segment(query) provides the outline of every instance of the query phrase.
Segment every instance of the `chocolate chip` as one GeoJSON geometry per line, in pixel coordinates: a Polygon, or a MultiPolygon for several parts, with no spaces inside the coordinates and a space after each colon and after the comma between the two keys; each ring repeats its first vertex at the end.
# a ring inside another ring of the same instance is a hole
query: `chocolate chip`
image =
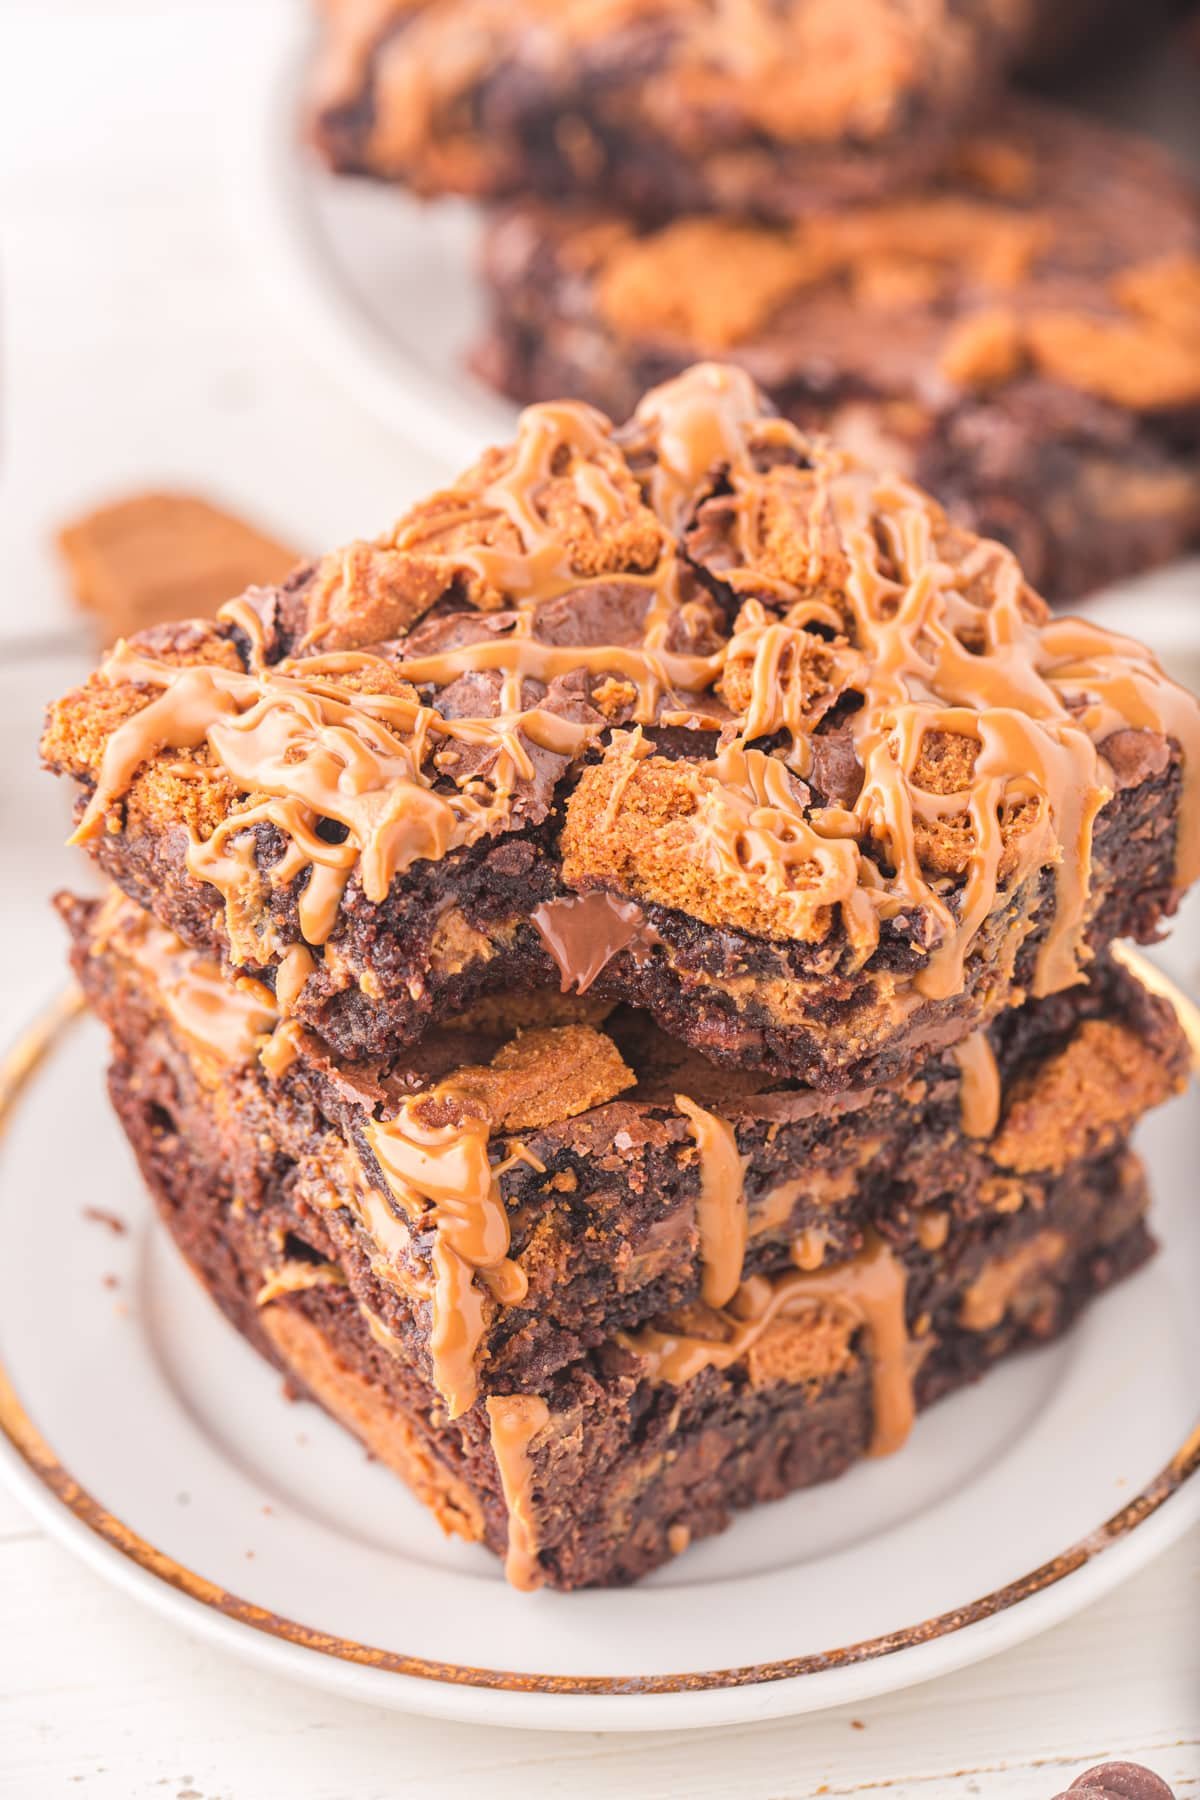
{"type": "Polygon", "coordinates": [[[1069,1800],[1069,1794],[1079,1794],[1089,1800],[1175,1800],[1173,1790],[1157,1775],[1142,1765],[1121,1760],[1098,1765],[1084,1772],[1072,1782],[1069,1790],[1057,1796],[1055,1800],[1069,1800]]]}

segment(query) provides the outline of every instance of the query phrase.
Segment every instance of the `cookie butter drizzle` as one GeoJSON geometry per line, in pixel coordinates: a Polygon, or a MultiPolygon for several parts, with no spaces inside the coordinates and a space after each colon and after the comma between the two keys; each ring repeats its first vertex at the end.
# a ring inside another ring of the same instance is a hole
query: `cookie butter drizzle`
{"type": "Polygon", "coordinates": [[[744,1187],[745,1160],[740,1156],[732,1126],[683,1095],[675,1095],[676,1105],[687,1119],[698,1153],[700,1182],[696,1213],[702,1271],[701,1296],[705,1303],[717,1309],[733,1299],[741,1280],[748,1228],[747,1202],[744,1187]]]}
{"type": "Polygon", "coordinates": [[[530,1454],[532,1441],[549,1421],[549,1411],[544,1399],[532,1396],[492,1397],[486,1402],[492,1447],[509,1516],[505,1573],[510,1585],[527,1592],[542,1584],[533,1511],[533,1466],[530,1454]]]}
{"type": "Polygon", "coordinates": [[[210,1058],[218,1066],[246,1067],[257,1060],[271,1081],[283,1075],[302,1050],[307,1032],[293,1019],[281,1019],[277,994],[252,977],[240,976],[230,981],[217,963],[186,946],[174,933],[160,926],[137,905],[114,888],[107,897],[95,926],[95,943],[114,942],[149,981],[170,1023],[200,1059],[210,1058]]]}
{"type": "Polygon", "coordinates": [[[742,1283],[727,1309],[714,1312],[712,1337],[651,1327],[619,1336],[621,1342],[644,1362],[651,1380],[682,1386],[710,1366],[722,1371],[744,1360],[777,1321],[831,1309],[846,1314],[853,1328],[864,1331],[870,1364],[873,1401],[872,1455],[887,1455],[901,1447],[909,1434],[915,1413],[905,1312],[905,1269],[881,1240],[871,1235],[859,1257],[813,1272],[799,1269],[776,1276],[753,1276],[742,1283]]]}
{"type": "MultiPolygon", "coordinates": [[[[501,1177],[521,1160],[538,1166],[526,1148],[514,1143],[508,1156],[493,1166],[488,1158],[492,1121],[477,1096],[460,1094],[453,1078],[404,1102],[395,1118],[366,1126],[366,1135],[389,1192],[405,1216],[397,1219],[381,1194],[354,1168],[348,1182],[330,1182],[326,1205],[349,1205],[380,1252],[379,1274],[393,1283],[409,1249],[413,1228],[434,1231],[432,1285],[406,1271],[402,1285],[431,1304],[433,1323],[429,1341],[436,1385],[453,1418],[471,1406],[476,1394],[476,1356],[484,1326],[485,1293],[501,1304],[519,1304],[528,1289],[523,1271],[508,1257],[509,1223],[499,1184],[501,1177]]],[[[173,1025],[196,1051],[221,1065],[248,1066],[257,1057],[269,1079],[276,1079],[301,1052],[304,1034],[293,1021],[280,1021],[271,992],[249,979],[230,985],[218,969],[114,890],[97,922],[96,933],[113,942],[146,975],[173,1025]]],[[[273,1279],[269,1299],[285,1291],[287,1284],[273,1279]]],[[[289,1285],[311,1285],[297,1264],[300,1276],[289,1285]]],[[[458,1078],[468,1082],[473,1072],[469,1067],[458,1078]]]]}
{"type": "MultiPolygon", "coordinates": [[[[120,644],[100,671],[103,682],[159,691],[110,736],[76,838],[93,839],[141,766],[158,752],[206,749],[246,802],[188,850],[189,869],[223,893],[235,956],[276,961],[284,951],[264,890],[295,883],[301,933],[310,946],[328,940],[352,875],[375,905],[408,868],[521,822],[520,790],[538,752],[569,762],[606,736],[613,720],[587,703],[568,718],[541,697],[523,707],[523,688],[575,673],[629,685],[631,724],[719,718],[708,698],[730,664],[750,664],[750,698],[704,771],[717,796],[698,827],[697,856],[784,902],[784,936],[810,932],[837,905],[860,960],[874,949],[881,920],[922,909],[940,939],[913,981],[918,993],[946,997],[962,985],[964,956],[996,902],[1002,852],[1010,850],[1009,887],[1042,866],[1055,866],[1056,909],[1040,953],[1036,991],[1051,991],[1076,979],[1094,818],[1110,793],[1097,745],[1119,727],[1147,727],[1179,741],[1189,789],[1180,813],[1180,880],[1200,863],[1200,713],[1140,646],[1080,620],[1046,620],[1006,552],[982,542],[964,549],[920,491],[899,483],[871,485],[779,418],[763,418],[754,386],[738,372],[705,365],[648,396],[626,433],[627,464],[603,418],[580,404],[528,408],[507,472],[462,497],[453,522],[482,536],[501,519],[522,548],[470,541],[432,557],[447,590],[467,577],[511,603],[484,641],[409,659],[353,650],[267,662],[256,614],[242,601],[224,614],[250,636],[249,667],[177,666],[120,644]],[[732,491],[735,544],[723,579],[746,596],[730,641],[708,656],[671,652],[663,644],[687,608],[677,534],[710,484],[715,465],[732,491]],[[862,702],[848,721],[864,782],[853,806],[813,806],[801,786],[813,758],[786,662],[813,649],[812,627],[846,633],[835,654],[843,691],[862,702]],[[659,543],[652,568],[579,574],[564,533],[538,511],[562,451],[570,458],[575,500],[601,533],[627,521],[630,501],[619,485],[640,453],[659,543]],[[533,634],[539,605],[613,580],[646,593],[642,644],[542,645],[533,634]],[[953,899],[922,868],[916,824],[969,823],[971,842],[964,881],[953,899]],[[975,760],[966,787],[949,795],[926,792],[913,776],[930,732],[970,739],[975,760]],[[496,716],[448,718],[419,693],[486,670],[502,677],[496,716]],[[782,579],[768,571],[768,528],[786,506],[798,541],[810,545],[809,566],[782,579]],[[434,759],[450,745],[487,750],[489,765],[455,777],[434,759]],[[255,826],[280,831],[285,853],[265,872],[257,864],[255,826]],[[1037,824],[1005,839],[1002,815],[1023,803],[1037,824]],[[781,753],[764,754],[748,741],[781,732],[790,740],[781,753]],[[803,461],[756,470],[754,453],[803,461]],[[331,820],[345,835],[332,844],[322,832],[331,820]]],[[[607,754],[618,762],[653,750],[621,733],[607,754]]],[[[420,539],[400,528],[395,545],[416,555],[420,539]]]]}
{"type": "Polygon", "coordinates": [[[519,1266],[509,1258],[509,1221],[500,1187],[500,1177],[520,1159],[520,1151],[494,1166],[488,1156],[491,1120],[475,1098],[457,1093],[452,1079],[402,1103],[394,1118],[366,1126],[366,1137],[390,1191],[411,1225],[434,1230],[431,1353],[435,1383],[453,1419],[473,1405],[477,1391],[476,1357],[484,1332],[487,1294],[502,1304],[517,1304],[526,1296],[527,1281],[519,1266]]]}
{"type": "MultiPolygon", "coordinates": [[[[1055,912],[1040,946],[1033,991],[1049,992],[1078,980],[1094,818],[1110,794],[1099,744],[1131,725],[1176,739],[1184,758],[1177,859],[1181,884],[1200,866],[1200,711],[1141,647],[1080,620],[1049,619],[1005,550],[958,535],[916,488],[871,481],[773,416],[743,373],[706,364],[650,394],[619,436],[589,407],[561,403],[527,409],[511,456],[398,529],[381,554],[418,564],[433,601],[464,589],[490,617],[486,638],[419,657],[348,649],[268,661],[260,617],[245,599],[223,610],[224,627],[247,642],[246,667],[170,663],[121,643],[100,670],[100,682],[155,695],[110,734],[75,838],[87,841],[120,824],[111,811],[150,758],[201,749],[243,799],[205,840],[192,832],[187,867],[222,893],[234,960],[279,965],[277,998],[294,1005],[318,947],[330,939],[351,877],[373,905],[408,868],[524,822],[522,785],[547,756],[560,772],[595,747],[613,768],[612,819],[653,746],[639,728],[653,724],[721,729],[717,755],[697,767],[707,795],[692,821],[696,862],[773,901],[782,938],[822,936],[838,909],[857,962],[871,956],[883,920],[923,914],[936,940],[912,983],[915,996],[947,997],[962,987],[965,957],[1005,883],[1010,889],[1042,867],[1054,869],[1055,912]],[[708,655],[681,653],[698,588],[679,542],[699,503],[718,484],[733,527],[720,577],[741,605],[730,639],[708,655]],[[815,655],[824,657],[837,693],[857,702],[846,723],[864,779],[852,806],[811,804],[812,723],[800,675],[815,655]],[[640,644],[543,644],[536,636],[539,607],[604,584],[644,596],[640,644]],[[962,791],[930,793],[914,779],[930,732],[970,740],[974,759],[962,791]],[[956,892],[922,866],[918,826],[969,825],[965,875],[956,892]],[[460,676],[498,674],[498,712],[447,717],[435,697],[460,676]],[[583,551],[544,498],[564,485],[597,536],[583,551]],[[279,887],[295,894],[302,945],[287,941],[269,903],[279,887]],[[615,684],[630,694],[617,731],[594,697],[615,684]],[[629,527],[637,542],[616,568],[597,548],[629,527]],[[552,696],[549,684],[583,672],[588,698],[552,696]],[[283,854],[260,867],[259,826],[282,837],[283,854]],[[750,674],[740,711],[723,698],[737,669],[750,674]],[[771,553],[783,518],[789,547],[785,575],[771,553]],[[750,739],[784,741],[768,755],[750,739]],[[1004,830],[1019,807],[1027,828],[1004,830]]],[[[372,1146],[405,1212],[438,1215],[434,1360],[452,1411],[471,1404],[485,1286],[503,1300],[521,1292],[487,1146],[488,1122],[468,1099],[431,1122],[433,1094],[407,1101],[372,1146]]]]}
{"type": "Polygon", "coordinates": [[[94,941],[113,942],[149,982],[172,1026],[194,1051],[222,1066],[244,1067],[252,1063],[268,1043],[279,1018],[271,991],[247,977],[231,983],[216,963],[199,955],[114,889],[96,920],[94,941]]]}
{"type": "Polygon", "coordinates": [[[986,1031],[981,1029],[954,1047],[953,1053],[960,1069],[960,1109],[962,1129],[965,1135],[973,1137],[991,1137],[995,1131],[999,1119],[1001,1102],[1001,1080],[994,1052],[986,1031]]]}

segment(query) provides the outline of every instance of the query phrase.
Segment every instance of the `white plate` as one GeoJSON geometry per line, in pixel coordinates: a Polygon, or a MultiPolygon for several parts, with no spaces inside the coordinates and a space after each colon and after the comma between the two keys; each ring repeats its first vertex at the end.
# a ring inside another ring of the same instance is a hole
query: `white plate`
{"type": "MultiPolygon", "coordinates": [[[[276,298],[280,319],[320,365],[384,425],[446,465],[447,476],[472,464],[483,446],[511,437],[518,410],[470,374],[465,361],[484,324],[484,301],[475,270],[481,212],[463,201],[422,202],[396,187],[332,176],[300,140],[310,43],[306,21],[298,11],[249,75],[253,102],[244,109],[245,134],[228,136],[230,183],[245,231],[248,260],[264,275],[276,298]]],[[[1178,57],[1165,53],[1156,60],[1135,59],[1093,83],[1091,92],[1075,97],[1101,116],[1159,137],[1185,158],[1196,159],[1195,85],[1178,57]]]]}
{"type": "Polygon", "coordinates": [[[1200,1432],[1195,1431],[1200,1223],[1192,1178],[1200,1103],[1194,1091],[1157,1114],[1140,1134],[1155,1186],[1165,1253],[1091,1311],[1067,1340],[996,1370],[983,1385],[931,1408],[900,1455],[745,1517],[633,1591],[517,1595],[485,1551],[442,1538],[430,1515],[314,1407],[287,1404],[278,1379],[214,1311],[158,1225],[102,1091],[103,1035],[89,1020],[66,1026],[60,1016],[37,1027],[10,1066],[0,1169],[0,1233],[8,1275],[0,1324],[0,1469],[44,1524],[105,1575],[188,1628],[262,1664],[370,1701],[469,1721],[547,1728],[660,1728],[709,1725],[815,1710],[921,1681],[1003,1649],[1066,1617],[1135,1571],[1200,1516],[1200,1432]],[[84,1208],[116,1214],[127,1226],[120,1236],[84,1208]]]}
{"type": "Polygon", "coordinates": [[[484,445],[511,438],[518,410],[468,373],[465,359],[484,322],[483,301],[474,273],[481,218],[476,208],[456,201],[423,204],[401,190],[331,176],[299,140],[308,40],[304,31],[256,70],[255,103],[245,109],[246,135],[229,140],[229,169],[250,262],[273,290],[282,323],[296,333],[302,347],[386,427],[446,464],[447,476],[473,464],[484,445]]]}

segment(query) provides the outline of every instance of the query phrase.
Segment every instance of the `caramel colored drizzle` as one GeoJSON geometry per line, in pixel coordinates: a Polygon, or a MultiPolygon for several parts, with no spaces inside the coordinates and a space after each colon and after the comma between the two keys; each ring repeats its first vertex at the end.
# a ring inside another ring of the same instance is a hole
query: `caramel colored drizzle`
{"type": "Polygon", "coordinates": [[[634,415],[639,429],[647,434],[656,451],[650,482],[650,500],[656,515],[676,534],[684,529],[696,499],[714,469],[742,470],[747,466],[747,436],[755,428],[783,444],[788,440],[788,427],[783,421],[764,416],[762,401],[753,383],[738,371],[703,364],[687,375],[647,393],[634,415]]]}
{"type": "Polygon", "coordinates": [[[905,1314],[905,1271],[881,1239],[871,1237],[862,1253],[850,1261],[812,1272],[797,1269],[775,1277],[756,1276],[743,1283],[728,1308],[713,1315],[713,1337],[670,1332],[654,1327],[621,1336],[621,1341],[647,1364],[650,1380],[680,1386],[710,1367],[723,1370],[743,1361],[777,1320],[829,1308],[843,1311],[865,1333],[871,1368],[874,1416],[870,1454],[883,1456],[900,1448],[908,1436],[915,1415],[905,1314]]]}
{"type": "Polygon", "coordinates": [[[189,949],[173,933],[157,925],[149,915],[114,891],[107,902],[110,917],[100,925],[108,938],[119,938],[124,953],[148,978],[173,1026],[194,1050],[223,1066],[247,1066],[257,1057],[266,1075],[274,1081],[284,1074],[301,1051],[306,1033],[294,1019],[280,1019],[277,998],[260,982],[244,975],[230,981],[217,964],[189,949]]]}
{"type": "Polygon", "coordinates": [[[186,948],[181,941],[131,902],[113,894],[105,904],[112,908],[104,925],[106,935],[148,979],[172,1025],[193,1049],[222,1065],[243,1066],[252,1063],[277,1023],[278,1015],[272,995],[261,983],[245,978],[230,982],[216,963],[186,948]]]}
{"type": "Polygon", "coordinates": [[[965,1292],[960,1306],[959,1321],[964,1329],[976,1332],[990,1331],[1000,1325],[1019,1294],[1062,1259],[1067,1247],[1063,1233],[1047,1228],[1016,1248],[1007,1258],[988,1264],[965,1292]]]}
{"type": "Polygon", "coordinates": [[[775,1185],[757,1198],[750,1206],[748,1221],[748,1238],[753,1239],[775,1231],[790,1219],[798,1199],[809,1194],[809,1179],[807,1175],[788,1179],[775,1185]]]}
{"type": "Polygon", "coordinates": [[[366,1324],[369,1333],[375,1343],[389,1354],[404,1359],[405,1351],[402,1341],[386,1324],[382,1318],[372,1309],[359,1300],[357,1304],[359,1313],[366,1324]]]}
{"type": "Polygon", "coordinates": [[[255,1306],[262,1307],[284,1296],[324,1286],[343,1286],[347,1284],[344,1273],[337,1264],[325,1261],[315,1263],[296,1260],[287,1262],[267,1277],[255,1295],[255,1306]]]}
{"type": "MultiPolygon", "coordinates": [[[[607,737],[613,721],[589,699],[555,711],[545,687],[566,675],[629,687],[629,723],[725,724],[716,757],[692,768],[705,793],[692,821],[697,862],[772,905],[771,936],[823,938],[838,913],[859,963],[871,956],[883,921],[921,912],[937,940],[912,982],[915,994],[942,999],[962,989],[965,958],[999,896],[1046,867],[1054,869],[1055,909],[1040,945],[1033,991],[1044,994],[1077,980],[1088,912],[1092,829],[1111,787],[1100,747],[1111,732],[1133,726],[1175,739],[1185,760],[1177,875],[1182,885],[1200,869],[1200,711],[1141,647],[1078,620],[1048,620],[1004,550],[954,533],[919,489],[870,481],[772,416],[744,373],[705,364],[648,395],[620,436],[584,405],[530,407],[501,474],[441,499],[434,524],[456,547],[430,553],[415,524],[399,527],[386,554],[420,556],[442,594],[467,581],[493,623],[483,640],[412,658],[349,650],[267,662],[252,607],[238,601],[224,616],[250,638],[249,667],[180,666],[119,645],[100,679],[156,693],[109,737],[76,838],[95,839],[141,765],[161,751],[205,750],[243,799],[205,840],[193,833],[187,866],[222,893],[234,959],[267,964],[288,952],[268,905],[269,889],[294,883],[302,938],[318,947],[331,936],[351,877],[374,905],[408,869],[521,823],[521,791],[542,756],[566,768],[607,737]],[[733,536],[720,572],[742,604],[729,641],[705,656],[668,649],[673,624],[687,617],[685,566],[676,539],[721,471],[733,536]],[[853,805],[814,805],[807,789],[816,721],[802,676],[817,651],[828,651],[830,697],[854,700],[846,725],[863,778],[853,805]],[[613,582],[645,596],[641,644],[553,645],[537,640],[537,610],[551,600],[613,582]],[[930,792],[920,780],[925,747],[941,734],[968,742],[973,763],[955,792],[930,792]],[[493,673],[501,680],[497,713],[448,717],[435,694],[463,676],[493,673]],[[925,866],[924,837],[958,827],[969,842],[956,884],[925,866]],[[750,669],[745,703],[721,713],[710,698],[734,667],[750,669]],[[564,527],[542,497],[563,491],[562,458],[570,466],[571,518],[589,521],[564,527]],[[283,835],[284,855],[260,869],[255,835],[261,826],[283,835]],[[631,530],[637,543],[614,570],[605,534],[631,530]],[[627,493],[631,469],[645,467],[642,511],[627,493]],[[787,742],[768,753],[755,746],[778,732],[787,742]]],[[[612,817],[653,745],[618,731],[604,753],[620,774],[612,817]]],[[[309,965],[296,956],[282,973],[281,1002],[293,1005],[309,965]]]]}
{"type": "Polygon", "coordinates": [[[1200,718],[1195,697],[1166,677],[1153,655],[1135,640],[1113,633],[1082,618],[1063,617],[1050,619],[1041,632],[1045,654],[1055,670],[1055,685],[1076,710],[1077,726],[1099,744],[1125,727],[1153,732],[1177,743],[1183,754],[1183,789],[1178,812],[1175,877],[1180,886],[1186,886],[1200,874],[1200,718]]]}
{"type": "Polygon", "coordinates": [[[491,1443],[509,1516],[508,1543],[504,1572],[512,1587],[529,1592],[543,1584],[539,1566],[533,1503],[533,1465],[530,1453],[533,1440],[549,1421],[549,1410],[544,1400],[533,1396],[491,1397],[486,1403],[490,1423],[491,1443]]]}
{"type": "Polygon", "coordinates": [[[676,1106],[687,1118],[699,1158],[700,1184],[696,1213],[702,1271],[701,1294],[705,1303],[717,1309],[732,1300],[740,1284],[748,1231],[748,1214],[744,1183],[745,1159],[739,1154],[732,1126],[683,1095],[675,1095],[676,1106]]]}
{"type": "Polygon", "coordinates": [[[795,1239],[792,1246],[792,1260],[797,1268],[808,1273],[816,1271],[824,1262],[827,1249],[827,1232],[821,1227],[815,1226],[803,1229],[795,1239]]]}
{"type": "Polygon", "coordinates": [[[277,1080],[282,1077],[301,1053],[306,1033],[294,1019],[286,1019],[279,1022],[261,1049],[259,1061],[264,1071],[270,1080],[277,1080]]]}
{"type": "Polygon", "coordinates": [[[312,1156],[316,1175],[303,1184],[303,1201],[319,1211],[348,1210],[369,1241],[371,1268],[376,1277],[409,1298],[428,1302],[432,1296],[432,1284],[413,1256],[413,1233],[407,1221],[398,1214],[391,1200],[368,1180],[359,1160],[341,1138],[334,1138],[312,1156]]]}
{"type": "Polygon", "coordinates": [[[316,965],[311,953],[303,944],[292,944],[283,955],[276,971],[275,994],[280,1011],[286,1016],[292,1012],[301,990],[316,965]]]}
{"type": "MultiPolygon", "coordinates": [[[[107,680],[162,687],[160,696],[114,732],[104,754],[97,788],[74,836],[86,842],[101,829],[105,813],[142,763],[159,748],[195,749],[204,743],[242,794],[263,797],[226,817],[206,841],[193,836],[186,859],[191,873],[223,894],[231,943],[239,960],[264,962],[276,949],[269,922],[255,920],[261,882],[255,860],[254,828],[268,824],[283,834],[289,849],[270,874],[275,886],[309,872],[297,906],[301,930],[308,943],[322,945],[332,932],[350,875],[358,874],[368,901],[382,903],[394,878],[420,859],[438,860],[453,849],[472,843],[505,820],[514,785],[531,772],[529,752],[513,721],[443,721],[427,707],[391,694],[339,690],[334,675],[375,670],[380,681],[391,678],[391,665],[369,655],[306,659],[240,674],[220,668],[175,669],[120,647],[104,669],[107,680]],[[421,764],[433,736],[495,740],[496,757],[491,786],[472,776],[453,797],[435,791],[421,764]],[[346,833],[341,842],[329,842],[319,830],[329,820],[346,833]]],[[[580,729],[536,710],[521,717],[521,735],[531,743],[573,754],[581,747],[580,729]]]]}
{"type": "Polygon", "coordinates": [[[979,1030],[954,1047],[953,1053],[959,1066],[961,1127],[966,1136],[983,1138],[992,1137],[998,1123],[1001,1103],[1001,1082],[994,1052],[986,1032],[979,1030]]]}
{"type": "Polygon", "coordinates": [[[476,1356],[485,1330],[485,1292],[507,1305],[522,1300],[527,1286],[520,1268],[509,1260],[509,1222],[498,1179],[511,1162],[492,1167],[488,1154],[491,1120],[456,1092],[452,1080],[404,1102],[393,1119],[369,1124],[365,1134],[394,1199],[410,1222],[436,1231],[432,1255],[434,1278],[430,1347],[435,1383],[453,1419],[469,1409],[477,1395],[476,1356]]]}
{"type": "Polygon", "coordinates": [[[918,1214],[915,1224],[915,1236],[920,1247],[928,1252],[939,1251],[944,1245],[949,1234],[950,1216],[948,1212],[933,1208],[925,1208],[918,1214]]]}

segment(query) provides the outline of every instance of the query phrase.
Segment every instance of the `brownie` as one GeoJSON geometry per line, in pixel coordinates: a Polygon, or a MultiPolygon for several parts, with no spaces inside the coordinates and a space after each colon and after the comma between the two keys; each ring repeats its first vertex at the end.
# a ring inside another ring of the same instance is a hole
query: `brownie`
{"type": "Polygon", "coordinates": [[[1200,198],[1191,182],[1159,148],[1049,104],[1009,99],[925,186],[875,205],[816,214],[792,228],[686,215],[651,229],[618,212],[519,199],[492,219],[482,252],[491,323],[472,360],[484,378],[521,402],[572,394],[619,416],[650,386],[707,354],[738,360],[804,430],[826,430],[873,461],[931,489],[957,521],[1014,549],[1031,584],[1059,602],[1171,558],[1200,536],[1200,198]]]}
{"type": "Polygon", "coordinates": [[[1175,19],[1190,0],[1036,0],[1031,26],[1023,41],[1017,72],[1022,80],[1048,91],[1066,85],[1074,90],[1082,79],[1118,66],[1123,70],[1146,49],[1161,49],[1175,19]]]}
{"type": "Polygon", "coordinates": [[[813,207],[879,195],[932,168],[1026,39],[1032,0],[858,0],[849,18],[844,0],[755,0],[749,8],[632,0],[600,8],[578,0],[547,6],[536,0],[396,0],[364,7],[355,0],[326,0],[311,106],[315,144],[333,169],[404,183],[424,195],[594,194],[657,218],[692,209],[793,219],[813,207]]]}
{"type": "Polygon", "coordinates": [[[193,946],[271,984],[279,1004],[351,1061],[392,1055],[486,994],[561,986],[649,1010],[665,1032],[719,1063],[834,1089],[898,1078],[932,1049],[967,1037],[1009,1002],[1066,988],[1111,937],[1154,935],[1200,861],[1200,707],[1133,641],[1047,612],[1008,551],[958,528],[920,489],[870,472],[770,411],[742,370],[703,364],[649,395],[620,430],[584,404],[552,403],[525,412],[518,435],[373,543],[358,543],[224,608],[219,619],[141,632],[52,710],[42,748],[48,765],[78,784],[81,841],[124,889],[193,946]]]}
{"type": "Polygon", "coordinates": [[[121,1045],[109,1079],[113,1100],[168,1229],[215,1300],[249,1341],[406,1480],[446,1529],[503,1555],[515,1586],[571,1588],[631,1582],[728,1523],[735,1511],[840,1475],[865,1455],[899,1449],[918,1410],[977,1377],[1011,1351],[1055,1337],[1091,1297],[1140,1265],[1151,1252],[1141,1165],[1124,1149],[1070,1168],[1047,1189],[1044,1206],[954,1226],[938,1248],[910,1245],[898,1253],[874,1237],[854,1259],[826,1270],[753,1277],[725,1310],[696,1305],[614,1338],[548,1379],[539,1393],[491,1398],[450,1422],[436,1391],[358,1299],[348,1272],[290,1233],[288,1200],[238,1209],[225,1163],[211,1160],[190,1119],[177,1119],[153,1049],[132,1037],[121,1045]]]}
{"type": "Polygon", "coordinates": [[[302,1280],[311,1255],[339,1268],[372,1318],[457,1417],[479,1398],[541,1389],[559,1370],[619,1331],[641,1326],[667,1308],[729,1304],[742,1283],[796,1264],[811,1272],[853,1258],[873,1233],[899,1255],[1001,1216],[1042,1217],[1067,1170],[1114,1152],[1143,1113],[1183,1086],[1189,1054],[1173,1010],[1118,965],[1102,962],[1089,983],[1011,1011],[958,1051],[931,1053],[914,1079],[830,1096],[789,1083],[727,1077],[626,1008],[592,1020],[523,1016],[520,1029],[496,1016],[427,1038],[417,1054],[393,1064],[337,1065],[311,1034],[278,1020],[266,989],[227,990],[220,972],[117,894],[104,904],[63,899],[78,977],[124,1059],[206,1161],[226,1170],[243,1217],[270,1222],[283,1281],[297,1259],[277,1246],[303,1243],[302,1280]]]}

